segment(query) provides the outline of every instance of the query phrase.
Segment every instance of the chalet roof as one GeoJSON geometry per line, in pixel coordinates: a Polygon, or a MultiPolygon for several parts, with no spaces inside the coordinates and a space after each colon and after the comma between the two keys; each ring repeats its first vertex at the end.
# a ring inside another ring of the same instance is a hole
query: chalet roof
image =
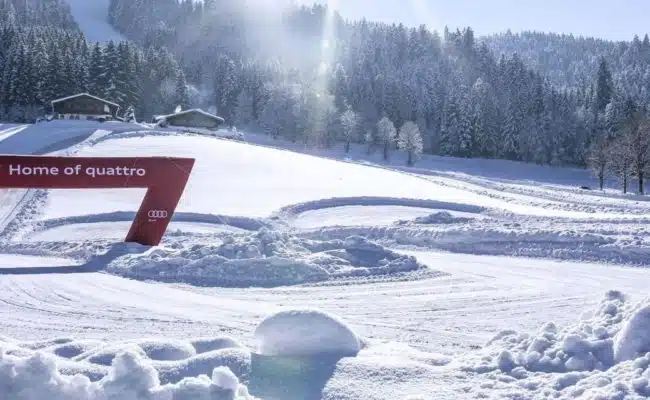
{"type": "Polygon", "coordinates": [[[220,122],[220,123],[224,123],[226,121],[221,117],[217,116],[207,112],[200,109],[190,109],[180,112],[167,115],[160,115],[155,117],[156,121],[164,118],[166,119],[177,116],[194,113],[202,115],[211,119],[213,119],[220,122]]]}
{"type": "Polygon", "coordinates": [[[117,104],[101,98],[91,95],[87,93],[81,93],[74,95],[65,97],[57,99],[51,101],[52,104],[80,97],[89,97],[99,101],[116,107],[118,108],[121,107],[117,104]]]}

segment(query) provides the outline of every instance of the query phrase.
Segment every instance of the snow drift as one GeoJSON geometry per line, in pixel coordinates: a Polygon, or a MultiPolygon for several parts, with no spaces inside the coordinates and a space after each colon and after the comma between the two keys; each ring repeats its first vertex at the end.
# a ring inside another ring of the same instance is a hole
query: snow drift
{"type": "Polygon", "coordinates": [[[465,357],[463,371],[484,374],[484,378],[499,382],[509,383],[509,390],[517,389],[527,393],[524,397],[556,394],[550,397],[611,400],[626,398],[647,398],[650,394],[649,378],[650,372],[650,299],[631,305],[621,292],[609,291],[594,310],[584,314],[576,325],[561,329],[552,322],[546,323],[535,334],[521,334],[511,330],[501,331],[479,352],[465,357]]]}
{"type": "MultiPolygon", "coordinates": [[[[251,352],[231,337],[206,337],[188,341],[143,339],[117,343],[104,343],[100,341],[77,341],[67,338],[29,342],[20,342],[5,338],[0,338],[0,399],[44,399],[107,400],[112,399],[157,400],[212,399],[218,400],[253,399],[242,380],[264,380],[263,371],[252,376],[251,352]]],[[[359,337],[338,317],[316,310],[286,310],[269,316],[258,325],[255,336],[261,341],[262,351],[273,355],[306,355],[305,351],[317,355],[337,353],[340,357],[357,355],[361,347],[359,337]]],[[[294,374],[288,369],[289,378],[294,374]]]]}
{"type": "Polygon", "coordinates": [[[57,363],[54,357],[39,353],[24,357],[10,355],[3,351],[0,355],[0,399],[17,399],[36,400],[41,399],[64,400],[72,399],[81,400],[102,400],[115,399],[148,400],[217,399],[221,400],[240,399],[253,399],[245,386],[241,385],[238,378],[226,367],[217,367],[212,370],[211,377],[204,375],[196,377],[188,377],[175,384],[162,385],[157,372],[151,364],[138,353],[127,351],[119,353],[113,361],[107,375],[98,381],[92,382],[87,376],[80,374],[71,376],[61,374],[57,367],[57,363]]]}
{"type": "MultiPolygon", "coordinates": [[[[563,328],[549,322],[532,334],[521,334],[511,330],[500,332],[482,349],[452,356],[431,353],[402,343],[371,341],[360,338],[340,318],[315,310],[287,310],[268,316],[256,328],[256,338],[262,342],[258,352],[281,359],[346,352],[347,356],[337,361],[318,390],[323,399],[360,398],[393,399],[397,398],[428,399],[520,398],[597,399],[601,400],[640,399],[650,397],[650,333],[648,326],[649,299],[632,305],[621,292],[609,291],[594,310],[585,313],[576,324],[563,328]]],[[[187,340],[168,340],[142,339],[125,342],[78,341],[70,338],[25,342],[0,337],[0,399],[128,399],[141,400],[196,399],[251,399],[266,394],[255,392],[264,378],[255,371],[251,351],[231,337],[207,337],[187,340]]],[[[305,371],[295,371],[287,365],[285,373],[290,378],[305,371]]],[[[299,389],[290,385],[285,390],[299,389]]]]}
{"type": "Polygon", "coordinates": [[[413,257],[398,254],[361,237],[353,236],[340,240],[309,240],[287,233],[264,228],[257,232],[197,238],[190,241],[183,237],[179,238],[169,237],[165,246],[150,249],[141,254],[129,254],[119,257],[108,264],[106,271],[125,277],[173,282],[181,282],[205,286],[240,287],[256,286],[267,287],[312,283],[352,277],[389,276],[423,270],[428,270],[413,257]]]}

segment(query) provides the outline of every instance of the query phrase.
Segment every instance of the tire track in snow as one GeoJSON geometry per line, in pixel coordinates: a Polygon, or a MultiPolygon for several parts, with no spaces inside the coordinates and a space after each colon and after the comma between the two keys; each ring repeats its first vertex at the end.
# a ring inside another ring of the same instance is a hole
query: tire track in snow
{"type": "Polygon", "coordinates": [[[28,125],[21,125],[17,126],[14,126],[10,128],[0,131],[0,142],[8,138],[21,132],[30,126],[28,125]]]}
{"type": "Polygon", "coordinates": [[[78,335],[100,337],[122,336],[135,337],[142,335],[159,335],[173,332],[172,336],[183,337],[189,329],[199,336],[229,333],[236,335],[251,328],[255,320],[266,307],[243,300],[232,301],[190,293],[167,286],[128,280],[106,274],[96,273],[80,275],[38,275],[2,276],[0,280],[0,317],[3,321],[3,334],[15,337],[29,336],[46,338],[55,335],[68,337],[78,335]],[[48,332],[42,336],[34,333],[39,332],[48,332]]]}
{"type": "Polygon", "coordinates": [[[2,334],[28,339],[79,336],[94,338],[118,337],[126,338],[164,335],[177,338],[231,334],[250,344],[255,326],[265,315],[282,307],[303,308],[319,308],[339,315],[351,324],[361,335],[372,339],[404,341],[415,346],[448,353],[467,350],[480,345],[505,327],[533,331],[549,320],[562,324],[576,321],[574,310],[595,304],[606,290],[617,289],[635,296],[645,295],[650,275],[648,270],[503,257],[484,257],[426,252],[408,252],[433,268],[452,273],[449,277],[418,281],[351,284],[345,287],[311,286],[271,289],[242,289],[198,288],[185,285],[138,282],[101,273],[69,275],[2,276],[0,280],[0,317],[3,321],[2,334]]]}

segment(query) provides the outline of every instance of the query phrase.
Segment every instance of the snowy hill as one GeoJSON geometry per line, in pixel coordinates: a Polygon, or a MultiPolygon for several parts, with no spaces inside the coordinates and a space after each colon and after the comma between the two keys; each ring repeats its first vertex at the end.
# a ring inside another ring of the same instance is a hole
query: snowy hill
{"type": "Polygon", "coordinates": [[[121,243],[144,192],[137,190],[0,190],[0,276],[1,360],[0,386],[39,398],[56,396],[95,399],[110,393],[136,399],[180,398],[212,393],[213,398],[247,398],[251,394],[266,399],[319,398],[468,398],[618,398],[626,392],[639,399],[650,394],[645,374],[649,373],[646,294],[650,271],[628,265],[647,266],[650,255],[647,227],[650,203],[642,197],[579,190],[591,179],[586,171],[556,169],[498,161],[426,157],[414,168],[404,167],[401,153],[386,164],[356,148],[350,155],[335,149],[315,153],[248,133],[249,143],[127,124],[58,121],[36,125],[0,126],[0,153],[45,153],[92,156],[195,156],[195,169],[162,245],[153,249],[121,243]],[[310,354],[322,363],[306,377],[267,375],[279,363],[305,363],[310,354]],[[339,351],[346,357],[326,366],[339,351]],[[578,309],[591,311],[579,320],[578,309]]]}
{"type": "Polygon", "coordinates": [[[108,24],[108,16],[109,0],[66,0],[70,5],[72,14],[74,18],[87,40],[95,42],[124,41],[124,37],[108,24]]]}

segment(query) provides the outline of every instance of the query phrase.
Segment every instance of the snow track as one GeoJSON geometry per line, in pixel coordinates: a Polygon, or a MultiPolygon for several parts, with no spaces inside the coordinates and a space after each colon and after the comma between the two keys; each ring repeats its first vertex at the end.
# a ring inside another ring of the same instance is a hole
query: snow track
{"type": "Polygon", "coordinates": [[[103,273],[10,275],[0,276],[0,317],[3,322],[3,335],[26,339],[41,339],[54,337],[133,338],[156,335],[164,331],[166,336],[177,338],[192,336],[232,334],[250,343],[254,326],[268,313],[283,307],[314,307],[345,317],[362,336],[375,339],[405,342],[424,349],[453,353],[482,345],[505,326],[524,331],[534,330],[549,319],[561,324],[575,321],[575,309],[596,304],[605,288],[617,288],[638,298],[647,292],[648,271],[577,263],[563,263],[521,258],[491,257],[425,252],[411,252],[433,268],[449,272],[451,276],[419,281],[364,284],[349,283],[342,291],[340,286],[322,285],[272,289],[220,289],[132,281],[103,273]]]}
{"type": "Polygon", "coordinates": [[[594,307],[606,291],[616,289],[639,301],[647,293],[650,269],[622,267],[623,263],[646,267],[650,262],[650,202],[645,198],[582,192],[571,186],[582,174],[572,170],[569,182],[507,180],[505,171],[471,175],[472,167],[462,173],[440,169],[390,167],[357,160],[340,161],[172,131],[148,131],[137,125],[74,123],[61,121],[27,127],[0,142],[0,151],[23,153],[53,152],[66,155],[189,156],[197,158],[192,177],[162,245],[154,249],[118,244],[128,228],[143,194],[139,191],[81,191],[7,190],[0,196],[0,237],[5,255],[0,255],[0,335],[27,340],[63,338],[122,340],[165,335],[167,339],[231,336],[252,347],[254,328],[269,314],[288,308],[319,309],[344,318],[385,364],[376,367],[360,358],[345,364],[331,382],[335,388],[349,376],[369,384],[387,373],[391,378],[376,384],[385,390],[373,397],[366,390],[358,396],[346,389],[330,398],[401,398],[405,393],[431,395],[409,385],[429,386],[423,381],[452,380],[457,390],[459,369],[430,369],[446,363],[445,358],[411,365],[407,377],[391,386],[394,375],[404,372],[381,356],[381,342],[403,342],[423,351],[455,356],[478,349],[504,328],[531,333],[550,320],[561,326],[577,322],[576,310],[594,307]],[[227,288],[225,282],[235,274],[240,288],[227,288]],[[213,286],[201,287],[186,276],[203,279],[213,286]],[[262,280],[285,286],[266,289],[262,280]],[[44,139],[44,127],[57,133],[44,139]]]}
{"type": "MultiPolygon", "coordinates": [[[[0,142],[9,138],[14,135],[19,133],[23,130],[27,128],[29,125],[20,125],[18,126],[11,126],[11,127],[0,130],[0,142]]],[[[3,127],[0,124],[0,128],[3,127]]]]}

